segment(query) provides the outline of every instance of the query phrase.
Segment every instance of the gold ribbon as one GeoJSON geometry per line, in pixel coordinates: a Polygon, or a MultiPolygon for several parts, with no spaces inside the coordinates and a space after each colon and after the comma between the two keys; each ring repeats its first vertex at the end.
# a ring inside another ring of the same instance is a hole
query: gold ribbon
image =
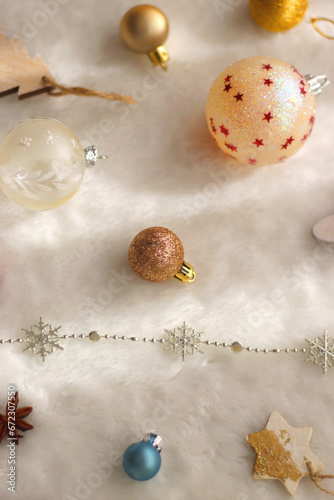
{"type": "Polygon", "coordinates": [[[334,36],[332,36],[328,35],[321,30],[317,25],[316,23],[319,21],[325,21],[334,24],[334,21],[328,18],[322,17],[319,17],[315,18],[311,18],[311,22],[315,30],[321,35],[326,38],[330,40],[334,40],[334,36]]]}

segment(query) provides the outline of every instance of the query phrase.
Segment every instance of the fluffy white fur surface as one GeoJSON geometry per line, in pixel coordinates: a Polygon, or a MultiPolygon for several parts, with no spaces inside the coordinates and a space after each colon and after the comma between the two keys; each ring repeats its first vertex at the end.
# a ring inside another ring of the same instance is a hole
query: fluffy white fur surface
{"type": "MultiPolygon", "coordinates": [[[[230,64],[247,56],[268,55],[288,61],[304,74],[326,74],[334,80],[333,44],[316,33],[309,21],[311,15],[334,17],[332,0],[312,0],[304,20],[294,29],[282,34],[271,34],[256,26],[250,15],[246,0],[157,0],[155,4],[167,14],[170,24],[168,71],[155,70],[146,57],[130,53],[119,40],[118,28],[122,15],[136,3],[125,0],[28,0],[17,2],[2,0],[1,27],[8,36],[21,35],[31,56],[39,52],[58,82],[130,94],[139,101],[136,107],[77,97],[52,98],[44,94],[19,102],[15,94],[0,99],[0,137],[19,120],[39,116],[56,118],[74,130],[84,145],[94,142],[109,159],[86,172],[82,187],[70,202],[55,210],[40,213],[25,211],[0,194],[0,291],[1,309],[0,338],[17,338],[40,317],[54,326],[62,325],[61,333],[86,333],[95,329],[109,334],[163,337],[165,331],[186,322],[209,339],[262,347],[303,348],[305,338],[314,338],[326,328],[333,337],[334,251],[322,248],[310,235],[314,222],[334,212],[333,183],[333,85],[317,98],[317,120],[311,137],[299,153],[282,165],[259,168],[234,165],[215,145],[206,127],[205,106],[208,92],[217,75],[230,64]],[[186,259],[196,268],[197,281],[188,286],[173,280],[159,284],[144,282],[133,274],[127,262],[128,245],[139,231],[153,225],[168,227],[183,240],[186,259]]],[[[319,368],[304,361],[304,354],[279,354],[235,353],[212,345],[183,362],[160,344],[105,341],[63,341],[65,350],[49,357],[44,364],[17,344],[0,346],[0,412],[4,412],[9,384],[17,385],[22,406],[31,405],[35,408],[27,420],[36,428],[26,433],[17,450],[17,500],[163,499],[170,500],[282,500],[289,496],[279,481],[255,481],[252,477],[254,453],[243,437],[264,427],[271,410],[278,410],[292,426],[313,426],[312,449],[326,466],[326,473],[334,473],[333,392],[334,369],[324,376],[319,368]],[[141,483],[128,479],[119,462],[126,447],[154,428],[164,439],[161,470],[153,480],[141,483]]],[[[4,441],[0,447],[0,498],[14,498],[7,490],[8,449],[4,441]]],[[[294,498],[308,500],[328,498],[306,478],[302,479],[294,498]]]]}

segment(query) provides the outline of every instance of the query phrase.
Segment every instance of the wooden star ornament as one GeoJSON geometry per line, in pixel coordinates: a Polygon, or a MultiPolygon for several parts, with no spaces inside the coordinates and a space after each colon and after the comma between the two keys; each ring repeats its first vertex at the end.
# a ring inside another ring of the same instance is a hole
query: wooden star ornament
{"type": "Polygon", "coordinates": [[[0,33],[0,72],[1,76],[0,85],[0,96],[5,95],[9,93],[18,91],[19,98],[50,90],[50,86],[45,85],[42,77],[47,77],[52,78],[50,73],[47,67],[41,58],[37,56],[30,58],[21,40],[17,37],[10,40],[2,33],[0,33]]]}
{"type": "Polygon", "coordinates": [[[51,75],[46,65],[39,55],[37,55],[31,59],[22,41],[16,36],[11,41],[4,33],[0,32],[0,97],[5,96],[10,93],[14,92],[18,92],[19,99],[27,97],[43,92],[47,92],[53,96],[60,96],[72,94],[77,96],[96,97],[113,101],[115,100],[122,101],[128,104],[133,104],[136,102],[129,96],[120,95],[114,92],[101,92],[83,87],[70,87],[57,83],[51,75]]]}
{"type": "Polygon", "coordinates": [[[290,495],[294,494],[302,477],[310,475],[310,466],[316,475],[325,467],[316,455],[310,449],[309,444],[313,431],[312,427],[306,427],[296,428],[289,425],[285,420],[277,411],[273,411],[270,415],[265,429],[259,432],[248,434],[245,438],[256,453],[256,457],[253,468],[253,477],[256,479],[277,479],[283,483],[290,495]]]}

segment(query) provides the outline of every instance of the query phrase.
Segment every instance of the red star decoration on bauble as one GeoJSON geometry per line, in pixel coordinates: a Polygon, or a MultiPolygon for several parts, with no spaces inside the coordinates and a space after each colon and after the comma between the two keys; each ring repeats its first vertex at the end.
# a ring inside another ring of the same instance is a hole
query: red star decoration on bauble
{"type": "Polygon", "coordinates": [[[303,76],[296,68],[292,66],[293,72],[297,73],[302,79],[303,77],[303,76]]]}
{"type": "Polygon", "coordinates": [[[292,142],[295,140],[292,136],[286,140],[285,145],[284,143],[281,147],[281,149],[287,149],[288,146],[292,144],[292,142]]]}
{"type": "Polygon", "coordinates": [[[307,92],[304,87],[300,87],[300,92],[304,97],[307,93],[307,92]]]}
{"type": "Polygon", "coordinates": [[[257,148],[264,145],[263,143],[263,139],[254,139],[256,140],[252,143],[257,146],[257,148]]]}
{"type": "Polygon", "coordinates": [[[262,69],[264,69],[268,71],[271,69],[273,69],[273,67],[269,64],[263,64],[262,67],[262,69]]]}
{"type": "Polygon", "coordinates": [[[240,101],[244,101],[243,100],[242,98],[244,94],[242,94],[238,92],[234,97],[235,99],[236,97],[236,102],[240,101]]]}
{"type": "Polygon", "coordinates": [[[273,84],[273,81],[270,79],[264,79],[264,85],[268,85],[270,87],[271,84],[273,84]]]}
{"type": "Polygon", "coordinates": [[[265,120],[269,123],[272,118],[273,120],[273,116],[271,112],[267,113],[263,113],[264,115],[264,116],[263,120],[265,120]]]}
{"type": "Polygon", "coordinates": [[[235,152],[237,151],[237,147],[232,144],[229,144],[225,142],[226,147],[232,151],[236,151],[235,152]]]}
{"type": "Polygon", "coordinates": [[[316,117],[312,116],[309,121],[310,127],[308,136],[309,135],[310,135],[312,131],[314,125],[315,119],[315,118],[316,117]]]}
{"type": "Polygon", "coordinates": [[[226,90],[227,94],[232,87],[229,83],[225,85],[224,92],[225,92],[226,90]]]}
{"type": "Polygon", "coordinates": [[[225,82],[229,82],[232,76],[233,75],[227,75],[224,80],[225,82]]]}
{"type": "Polygon", "coordinates": [[[226,138],[229,134],[229,131],[223,124],[219,126],[220,128],[220,132],[225,135],[226,138]]]}
{"type": "Polygon", "coordinates": [[[210,118],[210,124],[213,132],[216,133],[217,133],[217,130],[213,122],[213,118],[210,118]]]}
{"type": "Polygon", "coordinates": [[[256,159],[250,158],[248,158],[248,163],[252,165],[255,165],[257,163],[256,159]]]}

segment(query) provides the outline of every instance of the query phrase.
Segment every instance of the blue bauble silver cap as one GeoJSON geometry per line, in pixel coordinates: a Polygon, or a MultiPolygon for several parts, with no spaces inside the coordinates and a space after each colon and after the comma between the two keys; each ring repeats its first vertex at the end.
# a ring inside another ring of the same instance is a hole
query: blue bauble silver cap
{"type": "Polygon", "coordinates": [[[134,443],[127,448],[123,456],[123,467],[126,473],[132,478],[139,481],[144,481],[152,478],[157,474],[161,466],[161,458],[160,454],[162,447],[162,438],[154,432],[145,435],[141,442],[134,443]]]}

